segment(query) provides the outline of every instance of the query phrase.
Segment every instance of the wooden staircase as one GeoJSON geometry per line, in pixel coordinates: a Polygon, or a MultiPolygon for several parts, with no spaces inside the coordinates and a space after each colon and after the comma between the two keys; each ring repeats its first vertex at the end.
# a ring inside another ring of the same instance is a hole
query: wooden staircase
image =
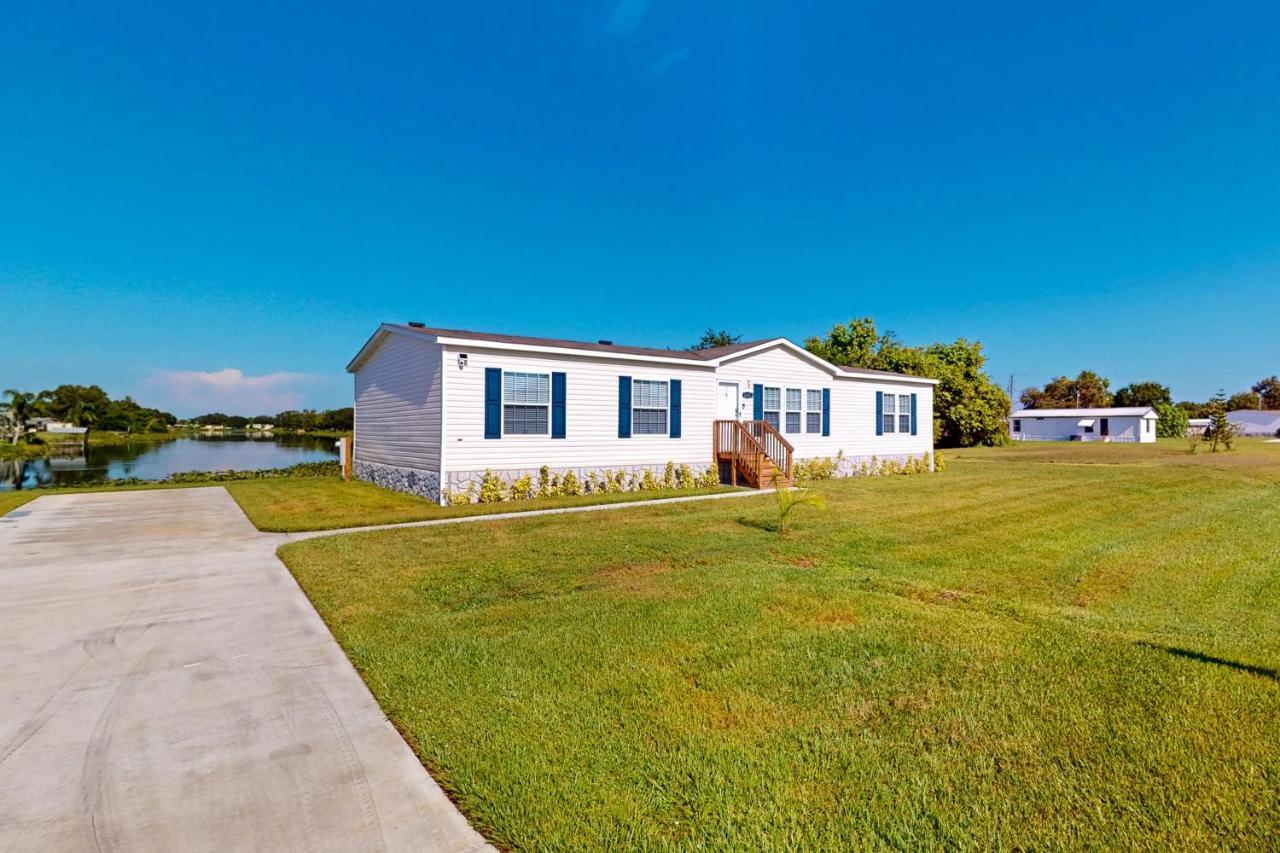
{"type": "Polygon", "coordinates": [[[730,472],[730,479],[733,485],[745,484],[755,488],[785,488],[793,485],[793,446],[769,422],[762,420],[715,420],[714,425],[714,452],[717,463],[727,462],[730,472]]]}

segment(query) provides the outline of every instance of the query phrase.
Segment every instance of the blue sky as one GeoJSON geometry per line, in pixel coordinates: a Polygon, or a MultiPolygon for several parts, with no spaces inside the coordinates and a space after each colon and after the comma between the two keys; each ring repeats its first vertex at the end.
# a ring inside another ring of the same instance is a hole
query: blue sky
{"type": "Polygon", "coordinates": [[[94,382],[180,413],[349,404],[351,384],[341,368],[379,321],[416,319],[445,326],[684,347],[709,324],[753,337],[803,337],[867,314],[911,343],[965,337],[985,343],[993,377],[1020,387],[1088,367],[1123,382],[1157,378],[1185,399],[1241,389],[1280,368],[1280,4],[1121,3],[1113,4],[684,3],[625,0],[518,4],[70,4],[17,4],[0,30],[0,297],[10,310],[0,351],[0,387],[94,382]]]}

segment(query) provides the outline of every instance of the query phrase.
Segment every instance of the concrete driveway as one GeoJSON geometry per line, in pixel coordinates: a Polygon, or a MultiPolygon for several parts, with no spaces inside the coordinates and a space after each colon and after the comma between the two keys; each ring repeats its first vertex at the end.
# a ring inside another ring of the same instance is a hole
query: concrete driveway
{"type": "Polygon", "coordinates": [[[257,532],[222,487],[42,497],[0,519],[0,851],[329,851],[470,850],[484,846],[392,727],[274,551],[283,538],[257,532]]]}

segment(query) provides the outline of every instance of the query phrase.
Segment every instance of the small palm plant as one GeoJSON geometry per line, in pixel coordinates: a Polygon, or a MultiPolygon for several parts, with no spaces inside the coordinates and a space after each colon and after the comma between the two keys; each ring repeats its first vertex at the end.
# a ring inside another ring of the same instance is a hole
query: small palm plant
{"type": "Polygon", "coordinates": [[[825,505],[825,500],[822,494],[809,487],[798,486],[790,489],[779,488],[775,491],[778,519],[778,533],[786,534],[789,529],[789,518],[792,512],[799,507],[806,506],[816,509],[823,509],[825,505]]]}

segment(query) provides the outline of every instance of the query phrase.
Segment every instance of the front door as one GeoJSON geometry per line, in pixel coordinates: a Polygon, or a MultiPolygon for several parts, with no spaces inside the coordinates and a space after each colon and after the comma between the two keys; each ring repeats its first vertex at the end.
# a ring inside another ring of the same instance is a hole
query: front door
{"type": "Polygon", "coordinates": [[[727,382],[720,382],[718,385],[717,420],[739,420],[739,387],[737,383],[727,382]]]}
{"type": "Polygon", "coordinates": [[[1100,420],[1101,430],[1101,435],[1105,437],[1105,436],[1109,436],[1109,421],[1107,418],[1103,418],[1100,420]]]}

